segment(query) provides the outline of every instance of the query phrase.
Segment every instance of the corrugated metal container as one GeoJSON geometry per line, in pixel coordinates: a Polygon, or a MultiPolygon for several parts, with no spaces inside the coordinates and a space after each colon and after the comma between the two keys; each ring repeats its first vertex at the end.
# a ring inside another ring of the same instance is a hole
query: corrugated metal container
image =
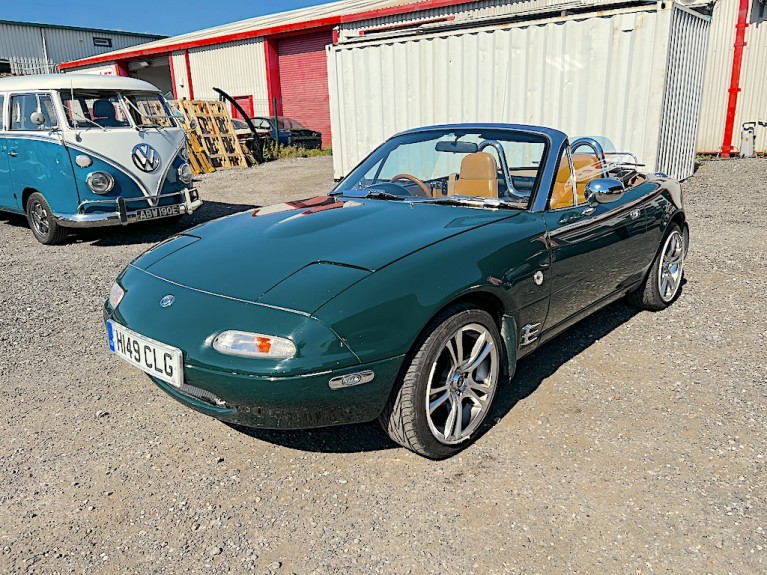
{"type": "MultiPolygon", "coordinates": [[[[611,5],[632,3],[632,0],[485,0],[471,3],[443,7],[415,12],[359,21],[343,24],[339,28],[339,37],[340,41],[351,40],[372,31],[409,24],[432,21],[449,17],[458,21],[477,20],[502,17],[532,15],[539,13],[600,7],[608,9],[611,5]]],[[[643,0],[634,0],[634,4],[640,4],[643,0]]]]}
{"type": "Polygon", "coordinates": [[[105,53],[113,50],[126,48],[158,38],[158,35],[139,35],[106,30],[95,30],[0,21],[0,58],[8,59],[13,58],[35,59],[42,62],[48,61],[57,64],[67,61],[105,53]],[[94,45],[94,37],[110,40],[111,46],[103,47],[94,45]]]}
{"type": "MultiPolygon", "coordinates": [[[[624,9],[476,29],[435,31],[430,34],[361,43],[340,44],[328,48],[329,76],[335,176],[342,177],[383,140],[404,129],[443,122],[514,122],[557,127],[572,136],[603,135],[611,139],[619,150],[635,152],[650,170],[672,166],[671,174],[682,179],[692,174],[693,163],[683,165],[661,139],[660,124],[672,28],[672,15],[682,8],[670,3],[666,9],[650,7],[624,9]],[[659,159],[659,149],[666,149],[666,155],[659,159]]],[[[698,112],[693,103],[680,109],[686,115],[678,120],[694,124],[698,112]]],[[[705,53],[705,38],[698,38],[698,45],[685,48],[705,53]]],[[[693,15],[701,23],[707,27],[707,18],[693,15]]]]}
{"type": "MultiPolygon", "coordinates": [[[[728,103],[739,4],[738,0],[719,0],[714,7],[700,127],[697,146],[698,152],[715,153],[721,151],[728,103]]],[[[743,53],[740,86],[732,145],[738,148],[740,140],[740,129],[743,122],[752,121],[767,121],[767,10],[760,14],[762,5],[757,1],[752,3],[748,27],[745,33],[746,46],[743,53]]],[[[757,134],[756,145],[757,150],[763,152],[767,149],[767,130],[762,128],[757,134]]]]}
{"type": "MultiPolygon", "coordinates": [[[[266,78],[266,64],[263,39],[259,38],[189,50],[189,61],[192,73],[194,95],[196,99],[218,99],[218,94],[211,89],[214,87],[220,88],[232,96],[253,96],[254,112],[258,115],[269,114],[266,78]]],[[[177,97],[188,98],[189,94],[184,53],[177,53],[172,55],[177,97]]]]}

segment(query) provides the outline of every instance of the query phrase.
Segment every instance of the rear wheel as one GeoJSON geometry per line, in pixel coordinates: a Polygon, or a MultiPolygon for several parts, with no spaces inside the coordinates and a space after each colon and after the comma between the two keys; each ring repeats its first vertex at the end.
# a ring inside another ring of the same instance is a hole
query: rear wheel
{"type": "Polygon", "coordinates": [[[419,454],[432,459],[441,459],[451,456],[470,444],[488,413],[501,375],[502,341],[495,323],[489,314],[475,307],[461,305],[449,309],[439,315],[416,343],[415,352],[398,387],[392,394],[379,420],[384,429],[395,442],[419,454]]]}
{"type": "Polygon", "coordinates": [[[46,245],[54,245],[63,243],[66,239],[67,235],[67,230],[57,224],[53,218],[51,210],[43,195],[38,192],[34,192],[28,197],[25,209],[29,225],[36,239],[46,245]]]}
{"type": "Polygon", "coordinates": [[[684,274],[684,265],[687,252],[687,236],[678,225],[674,224],[669,230],[663,241],[661,249],[657,255],[645,280],[636,290],[628,294],[626,299],[631,304],[642,309],[657,311],[667,308],[677,298],[680,292],[684,274]]]}

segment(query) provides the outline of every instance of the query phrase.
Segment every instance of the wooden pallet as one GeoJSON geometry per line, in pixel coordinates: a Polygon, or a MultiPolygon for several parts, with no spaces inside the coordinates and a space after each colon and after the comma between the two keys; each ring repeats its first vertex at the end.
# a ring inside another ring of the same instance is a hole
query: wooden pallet
{"type": "Polygon", "coordinates": [[[176,108],[184,113],[189,134],[193,133],[197,136],[200,147],[204,152],[213,168],[223,168],[248,167],[248,162],[235,133],[229,113],[222,102],[198,100],[177,100],[172,103],[176,108]],[[194,130],[190,129],[194,123],[194,130]]]}

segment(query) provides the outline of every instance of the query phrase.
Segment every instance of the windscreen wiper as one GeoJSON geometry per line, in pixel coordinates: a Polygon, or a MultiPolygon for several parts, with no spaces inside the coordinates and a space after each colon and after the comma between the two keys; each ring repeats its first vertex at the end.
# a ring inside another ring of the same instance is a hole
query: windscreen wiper
{"type": "Polygon", "coordinates": [[[443,205],[462,206],[482,208],[505,209],[518,209],[526,207],[526,203],[506,201],[495,198],[478,198],[462,196],[449,196],[443,198],[423,199],[423,203],[433,203],[443,205]]]}
{"type": "Polygon", "coordinates": [[[343,195],[344,197],[355,198],[370,198],[377,199],[400,200],[410,199],[410,196],[404,196],[391,193],[383,190],[366,188],[359,189],[355,189],[331,192],[331,195],[343,195]]]}
{"type": "Polygon", "coordinates": [[[76,118],[74,117],[72,118],[75,124],[75,129],[76,129],[80,126],[76,125],[81,121],[90,123],[94,125],[104,131],[107,131],[105,127],[90,119],[83,116],[82,118],[76,118]]]}

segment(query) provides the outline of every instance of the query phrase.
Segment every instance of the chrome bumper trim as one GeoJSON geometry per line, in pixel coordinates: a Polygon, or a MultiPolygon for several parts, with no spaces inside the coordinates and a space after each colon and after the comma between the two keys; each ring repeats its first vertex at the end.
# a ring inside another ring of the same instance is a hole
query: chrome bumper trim
{"type": "MultiPolygon", "coordinates": [[[[136,222],[138,211],[128,211],[125,206],[129,202],[148,200],[156,200],[164,197],[175,196],[182,196],[183,203],[161,206],[166,208],[178,205],[180,214],[191,214],[203,204],[196,189],[186,189],[181,192],[150,197],[143,196],[139,198],[127,198],[119,197],[115,199],[87,201],[83,202],[79,205],[76,213],[72,214],[53,213],[52,217],[61,227],[76,228],[90,228],[132,224],[136,222]],[[112,212],[90,213],[92,214],[83,213],[89,206],[115,204],[116,210],[112,212]],[[195,192],[197,197],[193,201],[191,192],[195,192]]],[[[171,217],[176,214],[151,218],[157,220],[167,217],[171,217]]],[[[148,209],[160,207],[149,205],[148,209]]]]}

